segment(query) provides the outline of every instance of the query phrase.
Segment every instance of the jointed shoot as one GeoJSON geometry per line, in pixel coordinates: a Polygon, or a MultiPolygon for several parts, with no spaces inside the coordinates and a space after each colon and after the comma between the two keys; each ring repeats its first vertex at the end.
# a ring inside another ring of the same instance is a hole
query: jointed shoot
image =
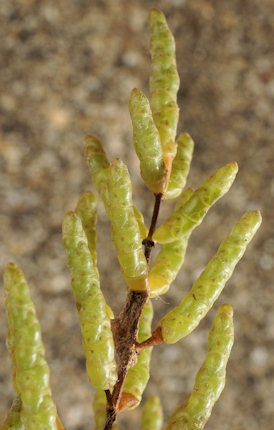
{"type": "MultiPolygon", "coordinates": [[[[150,360],[153,349],[159,344],[173,344],[192,332],[211,309],[261,223],[261,217],[258,211],[247,212],[236,222],[185,297],[152,327],[153,299],[167,292],[181,269],[191,234],[200,224],[211,207],[229,190],[235,179],[238,169],[237,163],[229,162],[203,181],[197,189],[185,188],[194,146],[192,138],[185,132],[177,133],[179,110],[177,103],[177,92],[179,88],[179,77],[176,66],[175,43],[164,16],[159,10],[152,9],[149,16],[151,36],[150,50],[152,63],[149,98],[140,89],[134,89],[130,95],[129,108],[133,131],[133,145],[140,162],[140,172],[145,184],[156,198],[149,228],[145,225],[143,215],[134,205],[131,179],[127,168],[120,159],[108,160],[100,140],[90,135],[85,138],[84,152],[95,190],[104,205],[111,227],[111,238],[115,246],[127,297],[119,315],[115,315],[105,299],[97,265],[96,240],[97,198],[91,190],[81,196],[75,209],[66,214],[63,223],[63,241],[71,278],[71,285],[78,313],[88,377],[96,391],[93,402],[94,430],[118,429],[117,416],[125,410],[135,408],[140,404],[150,376],[150,360]],[[165,200],[178,198],[174,212],[157,228],[158,213],[165,200]],[[150,263],[150,256],[156,246],[161,247],[154,263],[150,263]]],[[[15,264],[9,263],[4,273],[5,303],[9,326],[7,345],[12,361],[15,399],[0,430],[63,430],[52,396],[49,381],[49,369],[45,359],[40,327],[23,273],[15,264]]],[[[188,399],[184,400],[167,420],[165,430],[201,430],[206,425],[213,407],[224,387],[227,361],[233,344],[233,309],[228,303],[219,307],[209,334],[207,356],[196,377],[193,390],[188,399]]],[[[140,430],[163,430],[163,414],[159,397],[154,396],[145,401],[140,430]]]]}

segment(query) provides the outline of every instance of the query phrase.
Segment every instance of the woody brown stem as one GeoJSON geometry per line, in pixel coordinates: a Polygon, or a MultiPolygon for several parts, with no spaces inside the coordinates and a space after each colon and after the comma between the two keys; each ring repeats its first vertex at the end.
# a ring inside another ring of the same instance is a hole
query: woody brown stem
{"type": "Polygon", "coordinates": [[[112,392],[111,397],[107,396],[107,415],[104,430],[110,430],[117,416],[118,410],[118,406],[122,392],[125,379],[129,368],[135,364],[137,352],[136,354],[135,346],[138,330],[138,324],[142,310],[148,298],[148,293],[145,291],[133,291],[129,290],[125,306],[118,318],[112,321],[112,326],[118,365],[118,378],[112,392]]]}
{"type": "Polygon", "coordinates": [[[164,195],[160,193],[155,195],[155,201],[153,213],[150,227],[147,238],[144,239],[142,243],[143,243],[144,247],[145,247],[144,252],[147,262],[149,263],[151,253],[152,249],[155,245],[153,240],[152,239],[153,235],[155,231],[158,217],[160,208],[161,201],[164,195]]]}
{"type": "MultiPolygon", "coordinates": [[[[106,397],[107,401],[106,412],[106,420],[104,430],[111,430],[112,426],[116,419],[119,411],[119,402],[121,397],[126,376],[129,369],[136,363],[137,355],[136,345],[137,343],[138,325],[142,310],[149,296],[147,291],[136,291],[128,290],[127,299],[124,308],[117,319],[112,320],[112,330],[115,344],[115,348],[117,359],[117,368],[118,378],[112,392],[106,389],[106,397]]],[[[147,238],[143,241],[145,257],[148,263],[154,243],[152,237],[155,230],[162,198],[162,193],[155,196],[155,203],[149,232],[147,238]]]]}

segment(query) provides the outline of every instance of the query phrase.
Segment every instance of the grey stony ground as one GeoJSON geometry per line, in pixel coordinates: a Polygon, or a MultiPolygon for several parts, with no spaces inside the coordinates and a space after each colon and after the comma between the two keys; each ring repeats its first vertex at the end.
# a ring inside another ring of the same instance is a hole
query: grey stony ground
{"type": "MultiPolygon", "coordinates": [[[[176,39],[178,63],[181,80],[179,99],[181,110],[180,130],[188,131],[197,142],[189,184],[195,187],[204,178],[226,162],[236,160],[241,168],[237,180],[230,192],[208,215],[204,223],[193,235],[184,268],[170,292],[162,299],[156,300],[156,319],[177,303],[210,257],[234,221],[247,209],[260,208],[265,221],[218,303],[229,302],[234,306],[236,335],[232,356],[229,363],[226,387],[206,428],[213,430],[273,430],[274,362],[274,295],[273,282],[274,260],[274,223],[273,218],[274,174],[274,66],[273,39],[274,4],[272,0],[165,0],[160,1],[38,0],[11,0],[0,2],[0,24],[1,56],[0,83],[1,215],[1,270],[8,260],[15,260],[25,271],[41,323],[50,367],[53,392],[66,428],[72,430],[86,430],[92,427],[91,404],[93,393],[87,380],[80,341],[78,323],[69,283],[61,237],[61,224],[64,213],[73,208],[80,193],[92,186],[82,153],[82,137],[89,132],[104,140],[109,157],[121,157],[128,165],[133,177],[135,202],[144,211],[147,222],[151,213],[151,197],[142,184],[138,171],[138,163],[132,149],[132,134],[127,105],[130,90],[135,87],[148,91],[149,68],[147,12],[156,5],[165,12],[176,39]]],[[[188,395],[196,371],[204,358],[208,328],[215,311],[211,312],[196,331],[183,341],[173,346],[156,348],[152,361],[152,378],[146,394],[158,393],[161,397],[166,416],[188,395]]],[[[103,288],[115,311],[119,311],[125,295],[113,248],[109,241],[109,225],[100,205],[99,261],[103,288]]],[[[9,360],[5,345],[7,325],[3,307],[3,290],[1,286],[0,363],[0,417],[4,415],[13,395],[9,360]]],[[[121,416],[120,429],[138,429],[139,409],[121,416]]],[[[165,204],[162,213],[162,220],[173,205],[165,204]]]]}

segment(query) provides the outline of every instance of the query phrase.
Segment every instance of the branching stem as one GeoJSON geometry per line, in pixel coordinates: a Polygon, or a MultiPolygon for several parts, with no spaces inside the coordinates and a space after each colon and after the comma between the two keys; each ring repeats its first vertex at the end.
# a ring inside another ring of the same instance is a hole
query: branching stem
{"type": "Polygon", "coordinates": [[[165,343],[165,342],[162,336],[162,332],[161,327],[157,327],[152,334],[151,337],[141,343],[136,342],[135,347],[136,347],[136,351],[139,352],[144,349],[148,347],[150,347],[165,343]]]}
{"type": "MultiPolygon", "coordinates": [[[[111,394],[109,390],[105,391],[107,400],[106,413],[106,420],[104,430],[111,430],[112,426],[116,419],[119,411],[119,402],[121,397],[126,376],[129,369],[136,363],[137,355],[136,345],[137,343],[138,325],[142,310],[149,296],[147,291],[136,291],[128,290],[127,299],[124,308],[118,317],[112,320],[112,329],[115,345],[117,360],[117,367],[118,378],[111,394]]],[[[152,237],[155,230],[159,213],[160,205],[163,194],[157,194],[155,197],[155,203],[149,231],[147,238],[143,240],[144,252],[147,262],[149,263],[151,252],[154,245],[152,237]]]]}

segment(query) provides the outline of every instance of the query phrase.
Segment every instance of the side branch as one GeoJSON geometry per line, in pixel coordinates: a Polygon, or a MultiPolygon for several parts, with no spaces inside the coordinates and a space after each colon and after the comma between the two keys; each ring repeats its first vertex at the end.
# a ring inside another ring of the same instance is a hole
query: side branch
{"type": "Polygon", "coordinates": [[[148,347],[150,347],[165,343],[165,342],[162,336],[162,331],[161,327],[157,327],[154,331],[150,338],[140,343],[136,342],[135,346],[136,350],[138,353],[142,350],[148,347]]]}

